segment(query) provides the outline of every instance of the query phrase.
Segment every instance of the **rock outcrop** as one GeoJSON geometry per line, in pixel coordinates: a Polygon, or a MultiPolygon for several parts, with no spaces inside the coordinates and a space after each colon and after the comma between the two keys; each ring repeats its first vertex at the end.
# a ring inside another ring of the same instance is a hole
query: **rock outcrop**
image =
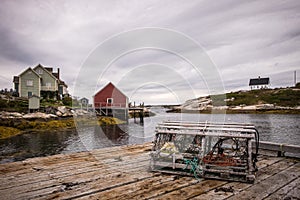
{"type": "Polygon", "coordinates": [[[88,111],[79,109],[74,110],[68,107],[64,106],[59,106],[61,107],[53,108],[55,107],[50,107],[45,109],[46,113],[42,112],[27,113],[27,114],[15,112],[6,112],[4,111],[0,112],[0,118],[3,119],[13,118],[18,119],[38,119],[38,118],[42,119],[46,119],[62,117],[82,116],[85,115],[90,114],[88,111]]]}

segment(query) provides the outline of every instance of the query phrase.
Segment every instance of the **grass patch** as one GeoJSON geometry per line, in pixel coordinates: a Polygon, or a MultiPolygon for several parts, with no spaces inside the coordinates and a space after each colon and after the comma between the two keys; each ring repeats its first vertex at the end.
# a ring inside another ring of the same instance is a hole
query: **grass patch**
{"type": "Polygon", "coordinates": [[[123,124],[126,122],[124,121],[123,121],[117,118],[111,117],[101,117],[98,119],[98,123],[100,126],[107,125],[112,125],[123,124]]]}
{"type": "MultiPolygon", "coordinates": [[[[67,129],[74,129],[76,128],[75,123],[73,118],[66,118],[68,119],[51,120],[47,121],[37,120],[32,121],[23,119],[19,120],[12,119],[8,119],[0,121],[0,139],[5,139],[22,133],[26,131],[55,131],[67,129]]],[[[76,120],[76,124],[79,126],[102,126],[111,125],[124,124],[125,122],[119,119],[111,117],[100,117],[92,119],[88,118],[80,118],[76,120]]]]}
{"type": "Polygon", "coordinates": [[[56,120],[44,121],[29,121],[23,120],[17,127],[18,129],[23,130],[48,130],[70,128],[75,128],[73,117],[71,120],[71,118],[69,119],[56,120]]]}
{"type": "MultiPolygon", "coordinates": [[[[286,88],[282,89],[266,89],[258,90],[242,91],[227,93],[225,98],[229,99],[233,98],[233,100],[231,101],[226,102],[226,105],[231,106],[247,105],[268,104],[273,104],[277,106],[290,107],[294,107],[300,105],[300,90],[298,90],[290,88],[286,88]]],[[[213,105],[217,105],[220,103],[222,103],[219,97],[220,95],[212,95],[211,97],[213,101],[213,105]]],[[[223,105],[225,105],[225,102],[223,102],[223,105]]]]}
{"type": "Polygon", "coordinates": [[[21,133],[21,131],[20,130],[15,128],[9,127],[0,126],[0,139],[5,139],[11,137],[12,137],[21,133]]]}

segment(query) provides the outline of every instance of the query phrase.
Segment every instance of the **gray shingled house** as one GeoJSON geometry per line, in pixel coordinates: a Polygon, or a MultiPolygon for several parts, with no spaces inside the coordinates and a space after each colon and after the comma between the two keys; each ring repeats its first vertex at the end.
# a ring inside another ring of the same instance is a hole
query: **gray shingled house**
{"type": "Polygon", "coordinates": [[[45,67],[40,64],[33,68],[28,68],[19,75],[13,77],[14,88],[19,97],[30,97],[34,95],[39,97],[55,99],[60,98],[64,95],[68,93],[67,90],[67,86],[64,81],[60,80],[60,76],[59,67],[56,73],[53,72],[53,68],[45,67]]]}

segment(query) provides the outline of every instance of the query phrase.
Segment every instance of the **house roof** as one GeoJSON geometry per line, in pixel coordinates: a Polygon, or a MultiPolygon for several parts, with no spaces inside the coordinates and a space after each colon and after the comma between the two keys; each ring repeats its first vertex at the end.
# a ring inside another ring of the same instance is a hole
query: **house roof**
{"type": "MultiPolygon", "coordinates": [[[[46,70],[52,73],[53,72],[53,68],[51,67],[44,67],[46,70]]],[[[40,64],[39,63],[39,65],[40,65],[40,64]]]]}
{"type": "Polygon", "coordinates": [[[59,74],[57,73],[52,73],[54,77],[55,76],[58,80],[59,78],[59,74]]]}
{"type": "Polygon", "coordinates": [[[59,79],[59,83],[57,84],[62,85],[63,85],[68,88],[68,85],[63,81],[59,79]]]}
{"type": "Polygon", "coordinates": [[[269,84],[270,79],[267,77],[268,78],[263,78],[257,77],[259,78],[251,79],[250,78],[249,85],[249,86],[256,85],[265,85],[269,84]]]}
{"type": "Polygon", "coordinates": [[[114,89],[118,91],[127,98],[128,98],[122,91],[118,89],[115,85],[110,82],[100,90],[93,96],[95,96],[106,88],[110,85],[111,85],[115,88],[114,89]]]}
{"type": "Polygon", "coordinates": [[[84,101],[88,103],[89,101],[89,99],[88,99],[84,97],[80,99],[80,102],[83,102],[84,101]]]}
{"type": "Polygon", "coordinates": [[[45,72],[46,72],[52,77],[57,80],[58,80],[53,74],[40,64],[37,65],[37,66],[32,69],[34,70],[39,67],[43,68],[45,72]]]}
{"type": "Polygon", "coordinates": [[[31,68],[30,67],[28,68],[21,73],[18,77],[22,76],[23,74],[30,70],[31,71],[37,76],[40,78],[41,78],[41,76],[31,68]]]}
{"type": "Polygon", "coordinates": [[[69,86],[63,81],[59,78],[59,74],[58,72],[56,73],[53,72],[53,68],[51,67],[45,67],[40,64],[39,64],[35,67],[33,68],[36,69],[38,67],[40,67],[44,69],[44,71],[45,71],[49,74],[54,78],[57,80],[58,80],[58,83],[59,85],[63,85],[67,87],[69,86]]]}

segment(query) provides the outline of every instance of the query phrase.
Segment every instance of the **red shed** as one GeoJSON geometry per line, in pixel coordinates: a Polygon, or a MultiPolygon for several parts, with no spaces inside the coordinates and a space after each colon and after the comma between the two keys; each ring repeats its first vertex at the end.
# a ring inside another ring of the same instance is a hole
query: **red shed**
{"type": "Polygon", "coordinates": [[[107,85],[94,95],[94,108],[97,109],[105,109],[107,108],[112,109],[127,109],[128,107],[128,97],[123,93],[116,87],[110,82],[107,85]]]}

